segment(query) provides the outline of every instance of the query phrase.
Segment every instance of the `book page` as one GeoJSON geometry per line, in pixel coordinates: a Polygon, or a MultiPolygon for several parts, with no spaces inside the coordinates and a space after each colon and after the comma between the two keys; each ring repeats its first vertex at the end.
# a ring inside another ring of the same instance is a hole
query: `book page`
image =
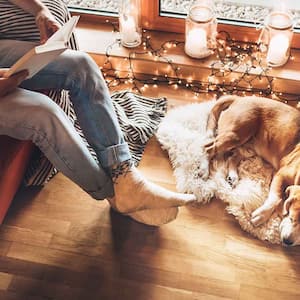
{"type": "Polygon", "coordinates": [[[80,17],[81,16],[72,16],[69,21],[66,23],[56,32],[47,40],[46,44],[50,44],[51,42],[58,41],[62,41],[65,43],[67,43],[70,38],[73,31],[80,17]]]}
{"type": "Polygon", "coordinates": [[[61,48],[63,49],[58,49],[47,52],[37,53],[35,53],[21,63],[17,64],[16,64],[12,67],[5,73],[5,77],[8,77],[20,71],[24,70],[28,70],[29,74],[27,78],[27,79],[32,77],[33,76],[44,67],[52,61],[60,54],[66,50],[66,48],[61,48]]]}

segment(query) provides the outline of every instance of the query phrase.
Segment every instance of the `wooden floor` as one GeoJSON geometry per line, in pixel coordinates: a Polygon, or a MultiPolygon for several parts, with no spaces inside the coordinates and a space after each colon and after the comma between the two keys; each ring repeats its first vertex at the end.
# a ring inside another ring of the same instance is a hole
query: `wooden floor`
{"type": "MultiPolygon", "coordinates": [[[[36,300],[40,299],[71,300],[103,300],[107,299],[120,300],[154,300],[267,299],[300,299],[300,247],[289,249],[268,244],[257,240],[241,230],[234,218],[225,212],[223,204],[215,200],[210,204],[195,208],[181,208],[178,217],[174,222],[159,228],[147,227],[111,211],[106,201],[96,202],[60,173],[43,189],[24,189],[19,192],[0,230],[0,299],[36,300]]],[[[175,190],[175,182],[167,155],[153,137],[148,146],[139,169],[150,179],[164,186],[175,190]]],[[[194,100],[191,95],[168,89],[160,89],[155,95],[167,95],[171,106],[194,100]]]]}

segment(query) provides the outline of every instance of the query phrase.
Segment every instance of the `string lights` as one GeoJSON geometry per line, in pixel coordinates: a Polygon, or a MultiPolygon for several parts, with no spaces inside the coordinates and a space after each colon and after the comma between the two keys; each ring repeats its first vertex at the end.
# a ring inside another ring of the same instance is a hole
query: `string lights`
{"type": "MultiPolygon", "coordinates": [[[[101,69],[109,87],[115,87],[121,84],[130,84],[133,92],[143,93],[148,87],[156,88],[160,85],[167,85],[175,89],[182,88],[193,92],[196,98],[202,93],[212,93],[217,97],[226,94],[249,95],[255,95],[275,98],[286,103],[291,102],[296,102],[300,103],[300,97],[282,92],[275,92],[273,88],[275,78],[269,75],[270,67],[266,66],[265,59],[260,50],[260,46],[258,43],[234,41],[227,32],[219,32],[217,39],[217,46],[214,52],[216,58],[209,66],[209,75],[200,79],[184,76],[187,70],[184,70],[185,66],[180,67],[172,59],[168,58],[168,53],[172,51],[175,47],[184,47],[184,41],[170,40],[164,42],[158,47],[153,47],[150,36],[144,29],[143,33],[142,44],[139,48],[128,51],[128,55],[124,59],[124,63],[120,69],[113,66],[111,52],[114,46],[121,45],[119,39],[107,47],[106,52],[106,59],[101,69]],[[157,70],[154,75],[144,74],[137,72],[134,62],[138,59],[144,59],[150,57],[154,67],[157,62],[164,62],[167,66],[165,73],[157,70]],[[128,67],[124,72],[124,65],[128,67]]],[[[117,30],[116,24],[111,24],[116,32],[117,30]]]]}

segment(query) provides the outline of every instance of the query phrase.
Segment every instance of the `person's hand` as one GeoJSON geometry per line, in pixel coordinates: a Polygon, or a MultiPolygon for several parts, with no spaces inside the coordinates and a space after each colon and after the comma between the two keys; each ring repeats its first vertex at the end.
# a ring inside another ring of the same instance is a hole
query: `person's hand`
{"type": "Polygon", "coordinates": [[[2,97],[8,94],[14,90],[23,80],[25,80],[28,75],[28,71],[26,70],[21,71],[13,75],[8,78],[3,77],[3,74],[8,70],[6,69],[0,69],[0,97],[2,97]]]}
{"type": "Polygon", "coordinates": [[[40,39],[42,44],[46,42],[51,35],[55,32],[61,27],[59,23],[56,21],[54,17],[48,9],[41,9],[37,14],[35,18],[37,26],[40,32],[40,39]]]}

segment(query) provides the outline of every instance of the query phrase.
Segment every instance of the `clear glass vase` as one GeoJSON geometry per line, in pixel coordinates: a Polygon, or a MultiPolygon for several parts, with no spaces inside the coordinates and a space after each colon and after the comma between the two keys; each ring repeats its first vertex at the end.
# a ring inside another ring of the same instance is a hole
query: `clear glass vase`
{"type": "Polygon", "coordinates": [[[140,45],[142,41],[141,15],[141,0],[119,0],[119,29],[120,33],[121,43],[124,47],[130,47],[128,48],[136,47],[140,45]]]}
{"type": "Polygon", "coordinates": [[[191,57],[196,58],[203,58],[208,56],[212,54],[214,49],[216,45],[217,23],[214,10],[214,5],[213,1],[205,0],[198,0],[191,3],[185,23],[185,53],[191,57]]]}
{"type": "Polygon", "coordinates": [[[288,60],[290,55],[290,51],[293,34],[293,19],[291,15],[287,12],[283,11],[273,11],[266,17],[264,26],[260,35],[259,42],[261,45],[261,51],[266,52],[266,60],[269,66],[274,67],[278,67],[284,65],[288,60]]]}

